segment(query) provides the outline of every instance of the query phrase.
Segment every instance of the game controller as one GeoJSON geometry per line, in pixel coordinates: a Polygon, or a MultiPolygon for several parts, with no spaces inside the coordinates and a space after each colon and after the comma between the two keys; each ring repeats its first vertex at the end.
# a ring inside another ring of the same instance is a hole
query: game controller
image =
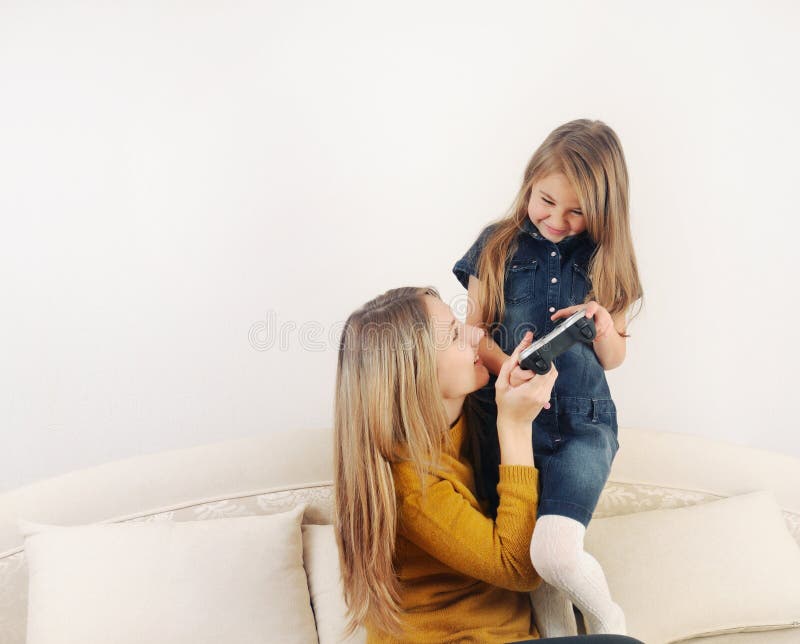
{"type": "Polygon", "coordinates": [[[521,368],[533,371],[538,374],[545,374],[550,370],[553,359],[565,352],[578,342],[590,343],[596,336],[596,329],[593,319],[585,316],[585,309],[581,309],[562,321],[549,333],[532,344],[521,352],[519,362],[521,368]]]}

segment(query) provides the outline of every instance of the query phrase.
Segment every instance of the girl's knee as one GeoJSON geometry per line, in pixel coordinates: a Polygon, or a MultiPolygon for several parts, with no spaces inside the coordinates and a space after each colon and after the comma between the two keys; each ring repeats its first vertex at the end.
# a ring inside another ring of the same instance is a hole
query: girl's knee
{"type": "Polygon", "coordinates": [[[530,553],[533,566],[546,582],[568,577],[581,566],[581,558],[583,554],[583,536],[585,532],[584,526],[575,520],[558,515],[542,515],[537,521],[532,538],[530,553]]]}
{"type": "Polygon", "coordinates": [[[533,536],[530,550],[532,566],[547,581],[566,576],[580,564],[580,550],[573,545],[555,542],[546,536],[533,536]]]}

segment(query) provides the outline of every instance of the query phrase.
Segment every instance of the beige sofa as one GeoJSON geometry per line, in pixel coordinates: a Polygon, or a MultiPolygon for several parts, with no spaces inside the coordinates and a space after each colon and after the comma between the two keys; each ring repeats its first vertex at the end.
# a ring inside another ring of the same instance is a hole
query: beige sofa
{"type": "MultiPolygon", "coordinates": [[[[296,430],[135,457],[45,480],[0,495],[0,644],[21,644],[26,638],[27,571],[23,544],[15,520],[20,517],[36,522],[67,525],[107,522],[145,521],[159,518],[177,521],[193,521],[227,517],[280,512],[301,503],[308,503],[303,523],[330,524],[332,492],[331,432],[327,430],[296,430]]],[[[628,428],[620,428],[620,451],[594,517],[599,518],[695,505],[757,490],[771,490],[780,505],[788,530],[800,545],[800,459],[679,434],[628,428]]],[[[710,644],[800,643],[800,628],[782,628],[778,630],[728,634],[688,640],[710,644]]]]}

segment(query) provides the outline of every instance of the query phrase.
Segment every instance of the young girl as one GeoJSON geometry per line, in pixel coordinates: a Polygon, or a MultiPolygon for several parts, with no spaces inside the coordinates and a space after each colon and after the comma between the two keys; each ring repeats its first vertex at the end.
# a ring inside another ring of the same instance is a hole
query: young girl
{"type": "MultiPolygon", "coordinates": [[[[481,341],[479,355],[491,374],[498,374],[500,366],[528,329],[540,338],[550,332],[560,320],[582,308],[595,322],[597,334],[591,345],[579,343],[553,361],[559,374],[549,402],[533,422],[533,450],[539,477],[539,503],[530,551],[533,566],[545,581],[532,595],[538,628],[545,638],[577,634],[572,602],[582,611],[588,633],[626,633],[625,615],[611,597],[601,566],[583,547],[584,535],[618,449],[616,409],[604,372],[623,363],[626,347],[626,312],[642,294],[630,232],[628,208],[628,176],[622,148],[615,133],[602,122],[581,119],[564,124],[549,135],[530,160],[510,215],[488,226],[452,271],[468,290],[467,322],[491,331],[481,341]]],[[[494,376],[475,396],[490,418],[495,413],[494,376]]],[[[534,376],[532,372],[515,367],[509,382],[516,386],[534,376]]],[[[497,445],[492,443],[483,446],[485,463],[496,460],[497,445]]],[[[490,490],[493,483],[493,467],[481,472],[490,490]]]]}

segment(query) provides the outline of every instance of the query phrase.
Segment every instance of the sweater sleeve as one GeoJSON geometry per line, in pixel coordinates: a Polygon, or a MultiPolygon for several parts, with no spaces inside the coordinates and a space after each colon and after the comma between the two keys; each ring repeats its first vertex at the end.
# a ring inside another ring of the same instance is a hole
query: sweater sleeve
{"type": "Polygon", "coordinates": [[[531,563],[529,550],[536,519],[538,497],[537,492],[538,471],[532,466],[500,466],[498,492],[500,500],[496,521],[486,516],[478,509],[446,479],[432,479],[422,494],[418,485],[400,496],[399,533],[435,558],[456,571],[499,587],[517,591],[532,590],[539,584],[539,577],[531,563]]]}

